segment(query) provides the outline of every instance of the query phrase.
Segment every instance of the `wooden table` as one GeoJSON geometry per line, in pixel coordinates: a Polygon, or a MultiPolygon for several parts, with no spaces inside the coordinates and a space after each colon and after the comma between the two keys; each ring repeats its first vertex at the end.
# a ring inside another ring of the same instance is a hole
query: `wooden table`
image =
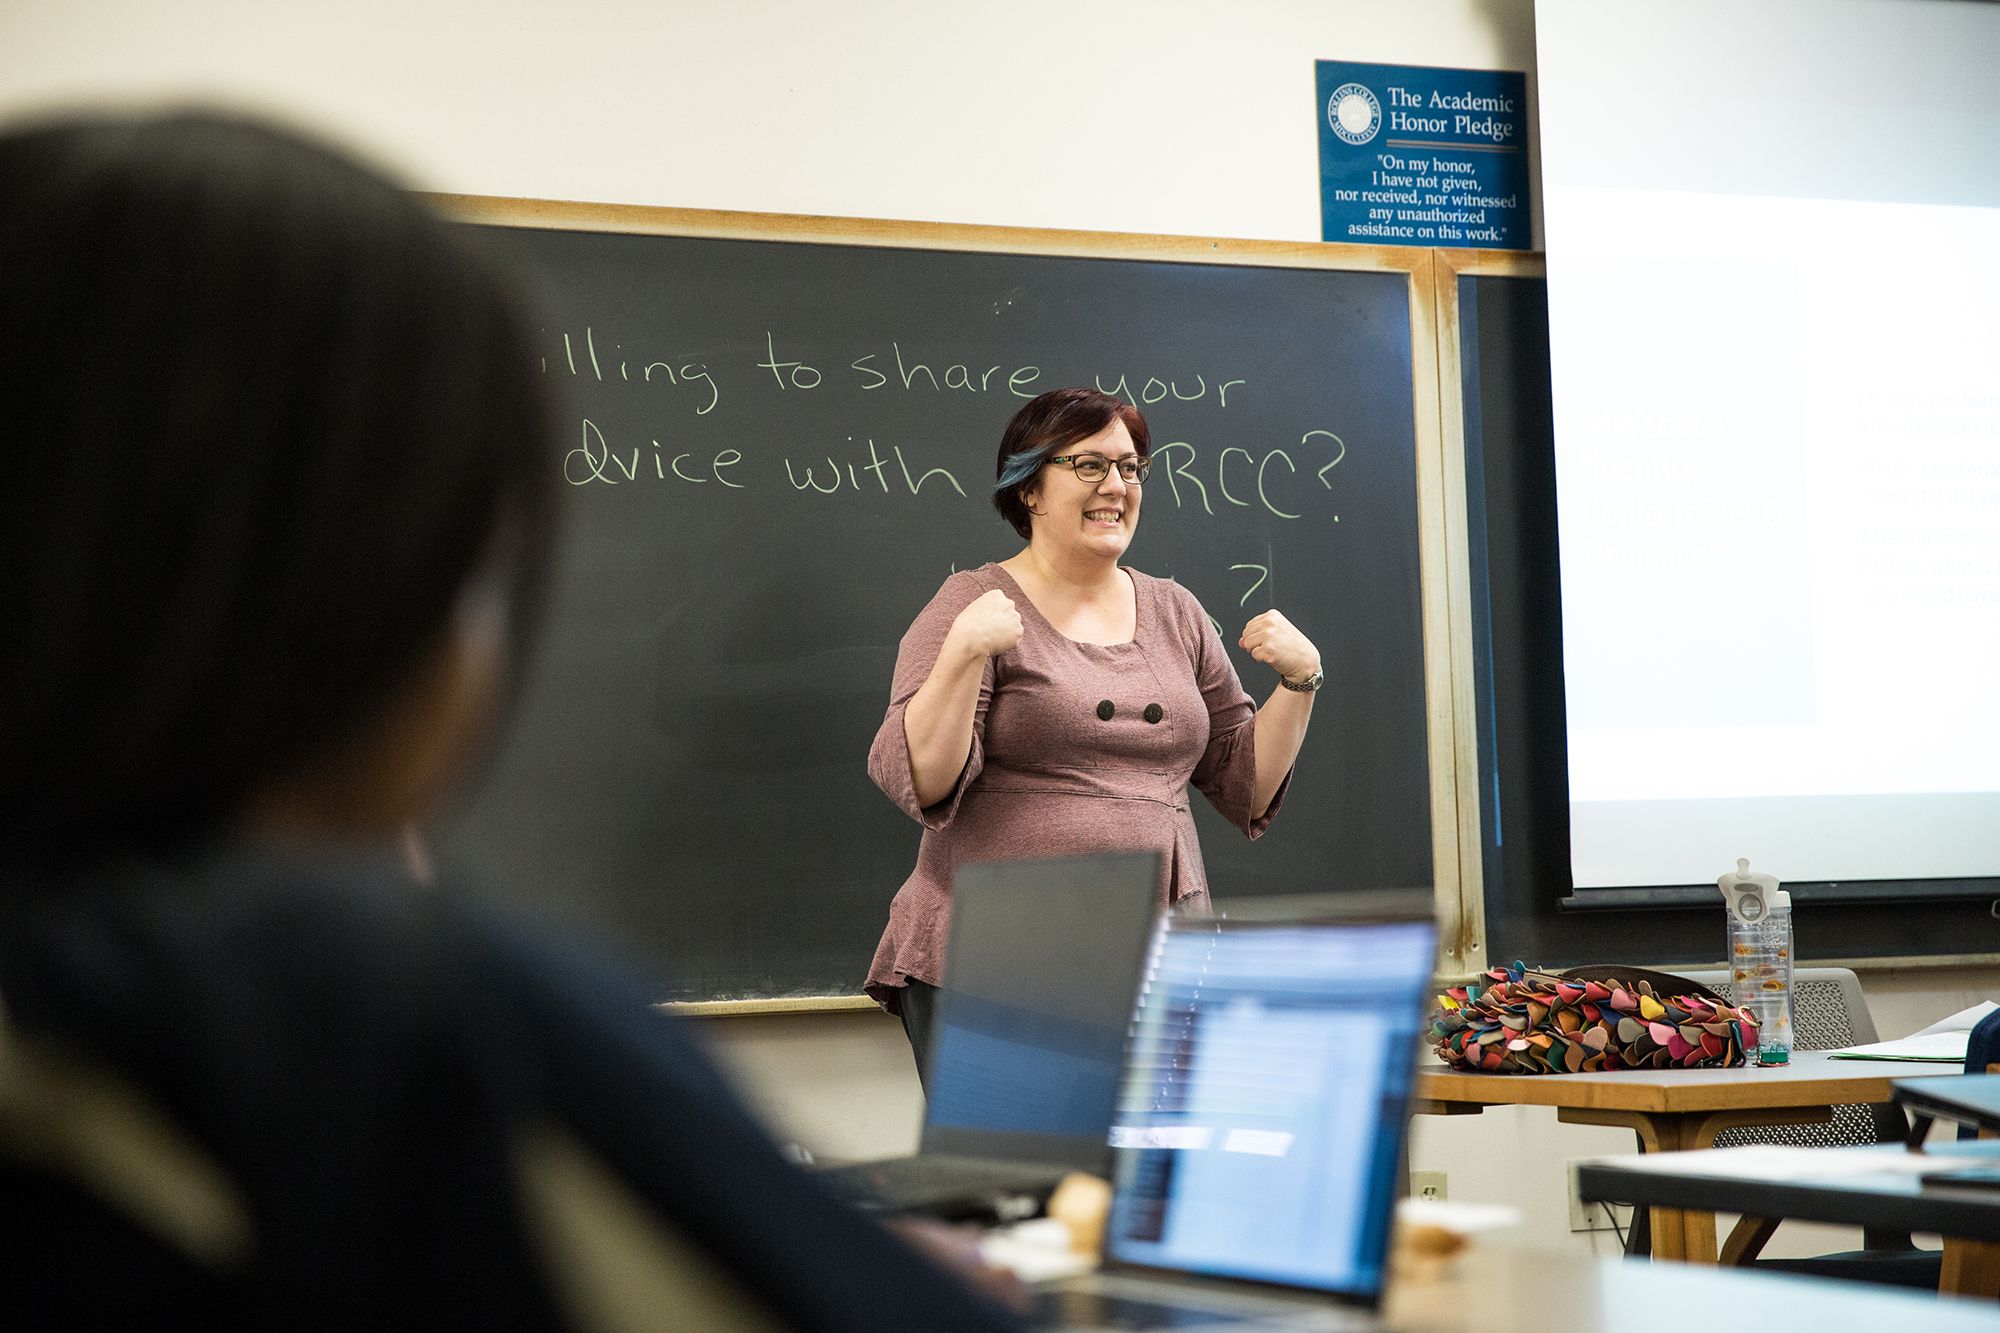
{"type": "Polygon", "coordinates": [[[1917,1154],[1897,1145],[1782,1150],[1754,1147],[1713,1150],[1664,1159],[1639,1156],[1600,1159],[1579,1164],[1578,1191],[1586,1202],[1610,1199],[1659,1206],[1732,1211],[1745,1216],[1721,1255],[1724,1264],[1751,1264],[1780,1220],[1788,1218],[1843,1225],[1941,1233],[1945,1240],[1940,1292],[1991,1299],[2000,1295],[2000,1188],[1926,1185],[1918,1173],[1962,1166],[2000,1167],[2000,1141],[1936,1144],[1917,1154]],[[1815,1161],[1795,1167],[1789,1158],[1800,1152],[1811,1152],[1815,1161]]]}
{"type": "MultiPolygon", "coordinates": [[[[1892,1081],[1913,1074],[1911,1065],[1834,1059],[1821,1052],[1794,1052],[1786,1066],[1522,1075],[1458,1072],[1442,1066],[1420,1067],[1414,1091],[1414,1110],[1434,1114],[1474,1114],[1489,1106],[1541,1105],[1555,1107],[1561,1122],[1633,1128],[1648,1154],[1712,1148],[1716,1135],[1726,1129],[1756,1125],[1826,1123],[1835,1105],[1890,1101],[1892,1081]]],[[[1717,1258],[1714,1212],[1657,1205],[1650,1210],[1653,1256],[1713,1264],[1717,1258]]]]}

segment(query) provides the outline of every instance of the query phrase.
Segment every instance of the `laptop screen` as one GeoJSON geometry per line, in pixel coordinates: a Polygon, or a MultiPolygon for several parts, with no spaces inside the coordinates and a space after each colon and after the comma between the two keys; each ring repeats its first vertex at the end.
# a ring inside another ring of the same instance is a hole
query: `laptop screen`
{"type": "Polygon", "coordinates": [[[1112,1133],[1117,1179],[1106,1251],[1117,1261],[1193,1273],[1285,1283],[1374,1299],[1382,1286],[1422,1013],[1434,964],[1435,930],[1430,920],[1293,923],[1179,919],[1161,934],[1143,995],[1112,1133]]]}
{"type": "Polygon", "coordinates": [[[1102,1173],[1108,1165],[1107,1131],[1119,1089],[1125,1047],[1155,921],[1160,862],[1153,853],[967,865],[955,876],[950,949],[941,991],[922,1145],[924,1153],[951,1153],[1051,1163],[1102,1173]]]}

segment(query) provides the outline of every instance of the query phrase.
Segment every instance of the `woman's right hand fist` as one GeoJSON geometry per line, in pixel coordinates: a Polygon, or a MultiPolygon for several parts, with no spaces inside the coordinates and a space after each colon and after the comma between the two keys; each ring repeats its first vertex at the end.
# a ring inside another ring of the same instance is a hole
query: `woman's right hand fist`
{"type": "Polygon", "coordinates": [[[1018,609],[1006,593],[998,589],[991,589],[973,601],[958,614],[947,634],[947,648],[954,646],[971,656],[989,658],[1013,649],[1023,637],[1023,626],[1018,609]]]}

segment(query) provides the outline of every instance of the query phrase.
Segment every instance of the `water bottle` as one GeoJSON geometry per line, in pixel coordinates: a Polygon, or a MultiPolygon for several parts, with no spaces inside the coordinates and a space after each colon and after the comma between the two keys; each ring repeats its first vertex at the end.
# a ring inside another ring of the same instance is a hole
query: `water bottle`
{"type": "Polygon", "coordinates": [[[1750,873],[1748,859],[1738,859],[1736,872],[1723,875],[1717,882],[1728,903],[1727,947],[1733,997],[1737,1005],[1748,1009],[1758,1024],[1755,1053],[1759,1065],[1787,1065],[1792,1047],[1792,933],[1790,896],[1772,875],[1750,873]]]}

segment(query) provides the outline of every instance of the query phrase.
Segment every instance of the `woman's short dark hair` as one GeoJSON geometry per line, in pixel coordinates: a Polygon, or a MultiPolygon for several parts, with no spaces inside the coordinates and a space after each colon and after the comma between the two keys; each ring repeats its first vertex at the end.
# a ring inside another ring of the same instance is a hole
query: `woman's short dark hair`
{"type": "Polygon", "coordinates": [[[268,783],[310,770],[374,719],[437,646],[466,587],[495,573],[507,580],[517,626],[528,617],[552,528],[555,433],[524,325],[497,268],[405,191],[333,150],[287,132],[218,114],[47,122],[0,135],[0,429],[8,440],[0,520],[0,854],[79,859],[160,850],[222,831],[268,783]]]}
{"type": "Polygon", "coordinates": [[[1072,387],[1048,391],[1025,404],[1008,423],[999,446],[993,502],[998,511],[1024,540],[1031,535],[1030,516],[1023,495],[1049,455],[1064,446],[1104,431],[1114,419],[1123,421],[1140,456],[1150,455],[1150,434],[1143,416],[1136,405],[1094,389],[1072,387]]]}

